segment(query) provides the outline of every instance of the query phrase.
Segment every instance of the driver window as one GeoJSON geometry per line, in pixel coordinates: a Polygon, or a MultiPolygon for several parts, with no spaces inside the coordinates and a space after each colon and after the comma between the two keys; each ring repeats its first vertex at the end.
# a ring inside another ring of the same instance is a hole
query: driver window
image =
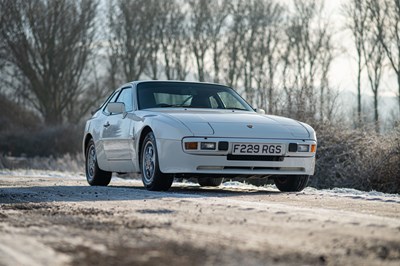
{"type": "Polygon", "coordinates": [[[116,101],[116,102],[120,102],[125,104],[126,111],[128,112],[133,111],[133,104],[132,89],[130,88],[124,88],[119,95],[116,101]]]}

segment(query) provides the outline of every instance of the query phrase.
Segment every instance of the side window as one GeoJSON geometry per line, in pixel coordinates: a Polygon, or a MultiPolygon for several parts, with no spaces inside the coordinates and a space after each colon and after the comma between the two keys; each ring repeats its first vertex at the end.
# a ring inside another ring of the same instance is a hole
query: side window
{"type": "Polygon", "coordinates": [[[128,112],[133,110],[133,104],[132,89],[130,88],[126,88],[122,90],[117,99],[116,102],[120,102],[125,104],[126,111],[128,111],[128,112]]]}
{"type": "Polygon", "coordinates": [[[226,109],[245,109],[245,107],[231,94],[227,92],[219,92],[218,95],[220,98],[226,109]]]}
{"type": "Polygon", "coordinates": [[[219,108],[219,105],[215,97],[216,96],[211,96],[210,99],[211,108],[215,109],[219,108]]]}

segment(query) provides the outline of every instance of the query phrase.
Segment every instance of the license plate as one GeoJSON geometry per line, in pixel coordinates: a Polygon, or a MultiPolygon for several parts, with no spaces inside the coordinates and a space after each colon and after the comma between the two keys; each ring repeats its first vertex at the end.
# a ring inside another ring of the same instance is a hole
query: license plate
{"type": "Polygon", "coordinates": [[[237,155],[282,155],[284,152],[284,145],[282,144],[264,144],[242,143],[233,143],[232,150],[232,154],[237,155]]]}

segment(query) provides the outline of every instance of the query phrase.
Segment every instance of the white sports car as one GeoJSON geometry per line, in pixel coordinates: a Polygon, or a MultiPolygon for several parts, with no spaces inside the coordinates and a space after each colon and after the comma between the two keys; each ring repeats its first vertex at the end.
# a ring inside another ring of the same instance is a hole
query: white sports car
{"type": "Polygon", "coordinates": [[[196,178],[201,186],[219,186],[224,177],[256,177],[273,179],[280,191],[301,191],[307,184],[310,175],[314,173],[317,139],[313,128],[304,123],[278,116],[267,115],[261,110],[256,111],[232,89],[224,85],[195,82],[163,81],[136,81],[124,85],[113,92],[86,123],[83,144],[83,149],[86,160],[86,177],[90,185],[106,186],[110,182],[112,172],[141,172],[144,185],[147,189],[156,191],[169,190],[175,177],[182,178],[196,178]]]}

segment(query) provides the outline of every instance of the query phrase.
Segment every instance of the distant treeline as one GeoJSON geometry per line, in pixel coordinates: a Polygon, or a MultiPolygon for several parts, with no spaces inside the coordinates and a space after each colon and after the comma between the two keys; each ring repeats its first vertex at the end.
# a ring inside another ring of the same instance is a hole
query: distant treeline
{"type": "Polygon", "coordinates": [[[83,0],[0,0],[0,92],[36,111],[47,125],[56,125],[66,123],[76,123],[108,93],[122,83],[143,78],[184,80],[189,78],[201,81],[221,82],[234,87],[252,104],[272,114],[284,115],[305,121],[322,121],[338,119],[340,108],[337,102],[337,91],[329,84],[332,61],[343,52],[352,54],[357,62],[357,84],[359,99],[354,115],[354,126],[361,126],[369,117],[373,117],[379,131],[378,95],[383,86],[381,80],[384,73],[395,74],[398,78],[399,102],[400,111],[400,4],[398,0],[348,0],[342,5],[340,14],[347,29],[337,29],[325,12],[322,0],[300,0],[283,2],[275,0],[120,0],[106,2],[83,0]],[[338,30],[346,30],[353,38],[354,46],[345,51],[332,39],[338,30]],[[374,109],[362,114],[361,88],[374,93],[374,109]],[[361,84],[363,74],[368,78],[368,83],[361,84]]]}

